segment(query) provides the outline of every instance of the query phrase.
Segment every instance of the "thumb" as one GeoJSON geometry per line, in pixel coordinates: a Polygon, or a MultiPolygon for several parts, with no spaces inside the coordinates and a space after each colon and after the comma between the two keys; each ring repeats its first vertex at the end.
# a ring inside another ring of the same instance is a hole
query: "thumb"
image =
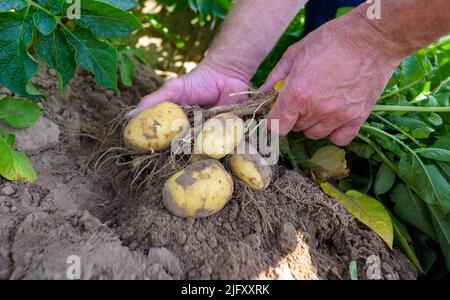
{"type": "Polygon", "coordinates": [[[297,122],[300,116],[300,112],[296,111],[291,108],[290,102],[293,98],[290,94],[289,89],[283,89],[280,93],[276,102],[273,108],[270,112],[267,117],[269,126],[271,131],[281,136],[286,136],[293,128],[297,122]]]}
{"type": "Polygon", "coordinates": [[[180,104],[182,99],[184,95],[184,91],[183,82],[181,78],[173,79],[168,81],[158,90],[142,98],[137,107],[128,113],[126,117],[132,117],[141,111],[145,109],[153,106],[157,104],[165,101],[169,101],[175,103],[180,104]]]}

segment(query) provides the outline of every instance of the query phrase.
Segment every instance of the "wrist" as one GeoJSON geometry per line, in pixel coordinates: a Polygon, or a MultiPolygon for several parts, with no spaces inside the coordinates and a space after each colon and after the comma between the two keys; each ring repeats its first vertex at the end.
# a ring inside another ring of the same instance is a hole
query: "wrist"
{"type": "Polygon", "coordinates": [[[410,46],[391,39],[389,35],[385,34],[378,24],[369,19],[366,14],[366,7],[362,5],[346,15],[335,20],[335,24],[332,27],[337,37],[345,43],[358,50],[369,58],[376,58],[380,59],[385,63],[391,64],[395,67],[407,56],[413,53],[414,51],[410,46]]]}
{"type": "Polygon", "coordinates": [[[238,61],[229,55],[224,55],[211,51],[207,55],[201,62],[199,67],[203,67],[207,68],[231,78],[234,78],[244,82],[249,82],[256,71],[251,69],[238,61]]]}

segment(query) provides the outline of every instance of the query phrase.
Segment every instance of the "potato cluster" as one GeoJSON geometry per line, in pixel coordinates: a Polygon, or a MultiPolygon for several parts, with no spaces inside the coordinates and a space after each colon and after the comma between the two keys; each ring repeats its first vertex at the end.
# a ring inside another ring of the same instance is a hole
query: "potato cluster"
{"type": "MultiPolygon", "coordinates": [[[[223,166],[219,160],[227,158],[228,166],[232,174],[251,188],[259,190],[267,188],[270,183],[272,175],[271,167],[265,162],[264,158],[254,150],[254,154],[232,154],[237,146],[245,142],[245,131],[244,120],[232,113],[223,113],[215,116],[204,123],[200,133],[195,137],[196,154],[192,155],[190,164],[170,177],[164,184],[162,195],[164,205],[168,211],[176,216],[184,218],[198,218],[210,216],[220,211],[232,197],[234,187],[232,177],[223,166]]],[[[139,153],[149,153],[168,149],[175,137],[186,132],[190,129],[188,117],[181,107],[173,103],[163,102],[150,108],[143,110],[130,120],[124,130],[123,138],[127,147],[139,153]]]]}

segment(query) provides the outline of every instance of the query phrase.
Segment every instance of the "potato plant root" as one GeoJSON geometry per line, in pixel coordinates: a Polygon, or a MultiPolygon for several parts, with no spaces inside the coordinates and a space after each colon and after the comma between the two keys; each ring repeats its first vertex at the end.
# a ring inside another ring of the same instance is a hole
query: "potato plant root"
{"type": "MultiPolygon", "coordinates": [[[[397,249],[389,250],[378,236],[356,221],[340,204],[324,195],[316,185],[299,174],[279,166],[273,168],[272,182],[265,191],[255,191],[235,179],[233,197],[222,211],[210,217],[198,219],[184,219],[173,216],[164,207],[161,195],[165,179],[178,169],[189,163],[188,157],[172,157],[168,151],[141,155],[131,152],[124,147],[121,138],[125,112],[137,103],[140,97],[157,88],[162,82],[148,67],[138,66],[140,76],[132,89],[122,89],[122,98],[96,86],[91,75],[78,73],[67,92],[71,101],[64,101],[59,94],[54,74],[42,68],[35,83],[48,97],[49,101],[44,110],[44,117],[55,123],[61,130],[60,143],[55,147],[39,152],[31,157],[40,178],[33,184],[12,184],[0,180],[0,279],[15,278],[66,279],[67,261],[69,255],[78,255],[83,263],[81,275],[83,279],[284,279],[347,279],[349,262],[356,259],[359,278],[365,280],[376,262],[383,279],[416,279],[418,274],[406,257],[397,249]]],[[[260,101],[244,115],[251,118],[260,101]]],[[[208,112],[212,114],[223,113],[223,107],[208,112]]],[[[236,114],[236,106],[231,110],[236,114]]]]}

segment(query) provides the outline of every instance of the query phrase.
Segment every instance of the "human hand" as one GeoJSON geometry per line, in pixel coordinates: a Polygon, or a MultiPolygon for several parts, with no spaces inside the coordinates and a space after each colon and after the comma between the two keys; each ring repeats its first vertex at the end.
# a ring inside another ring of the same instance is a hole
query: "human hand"
{"type": "Polygon", "coordinates": [[[144,97],[138,105],[136,109],[130,112],[127,116],[132,116],[144,109],[164,101],[168,101],[179,104],[206,106],[206,107],[236,103],[246,99],[246,95],[230,97],[229,94],[248,90],[249,83],[246,76],[234,70],[224,68],[205,59],[199,66],[190,73],[175,79],[168,80],[160,89],[151,94],[144,97]]]}
{"type": "Polygon", "coordinates": [[[313,32],[300,42],[290,47],[270,75],[267,81],[260,89],[264,92],[271,90],[277,81],[285,80],[285,87],[280,91],[276,104],[268,115],[269,123],[271,119],[280,119],[279,128],[277,133],[283,136],[292,131],[298,132],[302,130],[307,138],[318,139],[328,137],[330,141],[337,145],[341,146],[349,144],[357,134],[361,126],[365,122],[384,89],[395,68],[402,59],[394,56],[395,51],[391,50],[389,42],[382,37],[379,32],[373,32],[367,24],[356,16],[346,16],[328,23],[313,32]]]}

